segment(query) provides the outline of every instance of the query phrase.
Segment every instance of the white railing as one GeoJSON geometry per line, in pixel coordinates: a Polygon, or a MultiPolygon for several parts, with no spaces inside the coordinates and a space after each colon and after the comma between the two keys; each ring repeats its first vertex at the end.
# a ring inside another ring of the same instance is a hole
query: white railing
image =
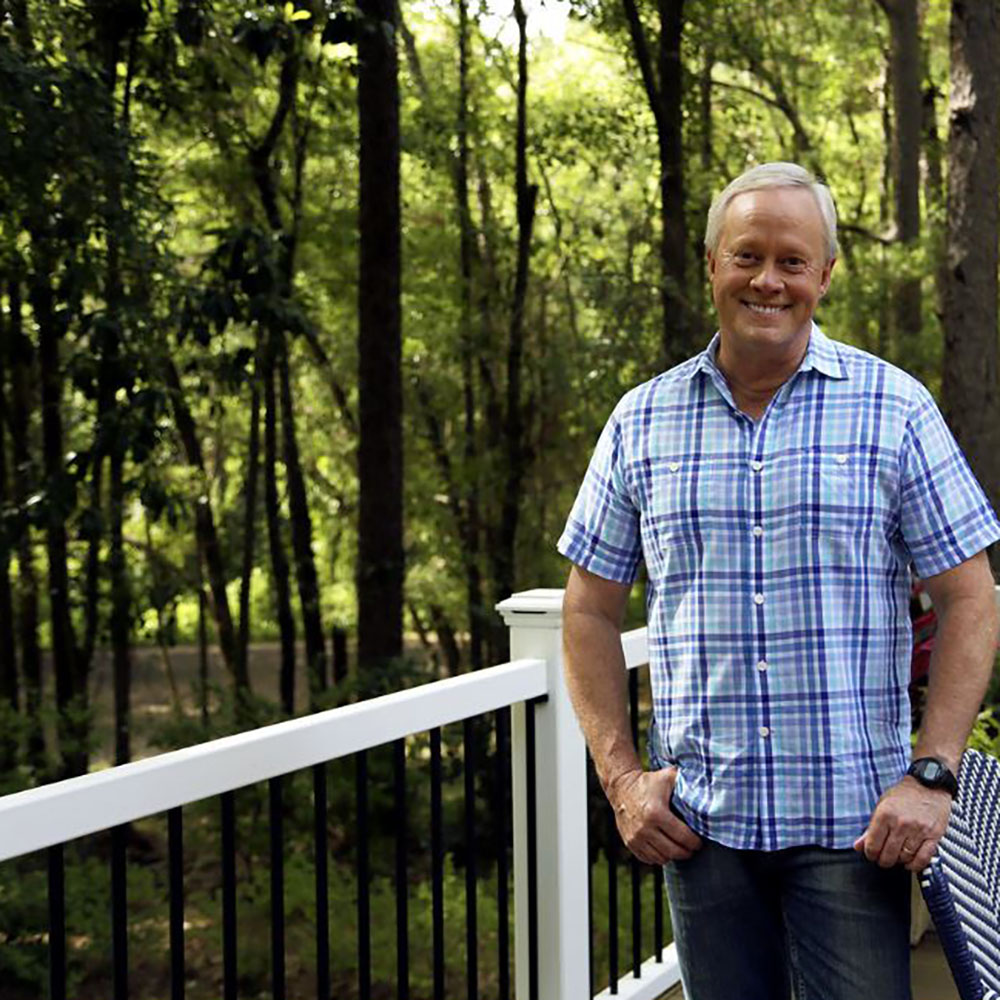
{"type": "MultiPolygon", "coordinates": [[[[562,678],[561,590],[534,590],[517,594],[497,606],[510,630],[512,662],[388,695],[0,798],[0,862],[180,806],[507,706],[512,706],[512,757],[516,1000],[529,998],[529,931],[526,736],[526,701],[548,696],[535,706],[535,743],[538,996],[546,1000],[578,1000],[589,995],[587,796],[585,745],[562,678]]],[[[681,981],[674,946],[664,949],[662,961],[647,960],[636,978],[631,972],[619,980],[616,995],[624,1000],[652,1000],[681,981]]],[[[645,628],[623,635],[623,648],[629,669],[649,662],[645,628]]]]}

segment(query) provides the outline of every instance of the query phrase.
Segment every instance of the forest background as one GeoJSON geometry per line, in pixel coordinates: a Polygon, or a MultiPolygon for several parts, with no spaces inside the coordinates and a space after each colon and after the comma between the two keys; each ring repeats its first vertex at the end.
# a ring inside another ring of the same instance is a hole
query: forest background
{"type": "Polygon", "coordinates": [[[996,5],[888,0],[866,3],[550,0],[533,6],[385,0],[252,3],[239,0],[5,0],[0,21],[0,656],[0,767],[7,790],[133,756],[131,678],[137,650],[152,647],[175,714],[235,727],[506,659],[506,637],[491,607],[517,588],[561,584],[565,568],[552,548],[603,420],[625,389],[701,349],[713,330],[701,241],[712,194],[748,165],[773,159],[798,160],[830,183],[840,207],[841,260],[819,319],[829,333],[907,367],[932,388],[994,504],[1000,499],[1000,421],[997,386],[997,128],[996,5]],[[196,643],[198,676],[177,678],[175,646],[196,643]],[[114,722],[94,716],[95,684],[112,690],[114,722]],[[255,672],[253,646],[278,643],[255,672]]]}
{"type": "MultiPolygon", "coordinates": [[[[461,0],[71,0],[0,0],[0,793],[507,659],[507,636],[492,606],[517,589],[562,585],[566,567],[553,548],[603,422],[624,391],[703,348],[713,330],[701,238],[710,197],[746,166],[778,158],[803,163],[831,185],[840,211],[841,258],[818,318],[827,332],[907,368],[930,386],[995,506],[1000,506],[1000,395],[998,381],[998,3],[936,0],[515,0],[510,4],[461,0]]],[[[0,879],[0,977],[14,996],[37,996],[44,980],[44,872],[29,860],[0,879]]],[[[202,862],[215,853],[217,817],[195,809],[189,850],[192,996],[218,996],[217,874],[202,862]]],[[[108,910],[101,844],[80,847],[66,890],[78,924],[76,996],[106,995],[109,944],[94,915],[108,910]]],[[[263,800],[251,789],[242,799],[241,976],[265,983],[267,960],[253,934],[267,924],[266,849],[254,824],[263,800]]],[[[131,925],[141,962],[161,951],[163,834],[139,824],[133,832],[130,894],[143,917],[131,925]]],[[[353,906],[351,775],[331,772],[332,892],[343,914],[353,906]]],[[[391,876],[376,866],[371,881],[377,932],[391,935],[391,876]]],[[[373,762],[374,837],[389,838],[393,816],[373,762]]],[[[304,867],[288,874],[288,912],[312,892],[304,867]]],[[[289,977],[305,976],[308,934],[289,942],[289,977]]],[[[454,866],[464,865],[459,836],[449,848],[448,900],[462,895],[454,866]]],[[[309,792],[289,785],[289,811],[300,814],[309,792]]],[[[996,727],[977,730],[982,747],[996,749],[996,727]]],[[[353,995],[344,957],[338,996],[353,995]]],[[[485,729],[476,736],[485,760],[494,750],[485,729]]],[[[417,820],[410,850],[427,855],[417,820]]],[[[446,826],[460,828],[454,792],[446,826]]],[[[462,756],[451,738],[452,776],[462,756]]],[[[603,850],[619,850],[611,825],[603,850]]]]}

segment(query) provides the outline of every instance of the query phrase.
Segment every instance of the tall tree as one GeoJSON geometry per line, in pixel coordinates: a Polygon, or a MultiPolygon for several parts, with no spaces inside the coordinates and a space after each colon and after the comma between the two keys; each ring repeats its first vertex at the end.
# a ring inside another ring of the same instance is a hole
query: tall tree
{"type": "MultiPolygon", "coordinates": [[[[907,250],[916,249],[920,235],[920,165],[922,113],[920,36],[917,0],[878,0],[889,21],[891,41],[889,78],[893,101],[893,121],[891,155],[896,240],[907,250]]],[[[895,278],[893,284],[893,356],[897,362],[920,373],[921,293],[921,277],[905,274],[895,278]]]]}
{"type": "Polygon", "coordinates": [[[43,466],[48,490],[46,509],[46,549],[48,561],[48,588],[51,629],[51,648],[60,721],[60,746],[66,773],[74,776],[87,770],[86,715],[88,710],[86,686],[79,685],[75,631],[70,614],[70,588],[68,562],[67,520],[74,503],[74,487],[64,464],[65,453],[63,409],[64,381],[60,345],[65,332],[65,321],[60,317],[50,276],[58,272],[47,223],[40,222],[35,232],[37,249],[29,285],[29,297],[39,332],[39,362],[41,378],[43,466]]]}
{"type": "MultiPolygon", "coordinates": [[[[494,555],[495,595],[501,599],[510,595],[516,587],[516,543],[521,510],[523,487],[531,460],[525,433],[525,403],[522,386],[522,373],[524,358],[524,332],[529,270],[538,186],[529,182],[527,167],[527,92],[528,80],[526,15],[521,0],[515,0],[514,13],[518,28],[518,47],[515,188],[517,215],[517,255],[507,352],[505,417],[503,435],[504,481],[499,528],[494,555]]],[[[501,638],[501,657],[506,658],[505,644],[501,638]]]]}
{"type": "MultiPolygon", "coordinates": [[[[299,242],[304,174],[309,123],[301,124],[297,106],[301,69],[300,38],[290,24],[284,34],[286,49],[280,73],[278,101],[268,129],[261,141],[250,149],[251,169],[268,224],[280,247],[278,296],[285,303],[292,302],[296,249],[299,242]],[[284,222],[278,204],[278,167],[276,156],[279,140],[289,119],[295,127],[293,156],[294,164],[291,223],[284,222]]],[[[319,587],[312,544],[312,523],[302,469],[292,401],[288,338],[280,317],[284,311],[279,309],[270,323],[274,349],[273,360],[279,380],[283,455],[287,481],[292,545],[302,617],[310,691],[310,704],[314,704],[316,692],[325,685],[326,657],[319,596],[319,587]]]]}
{"type": "Polygon", "coordinates": [[[402,378],[401,363],[401,242],[399,97],[396,40],[398,17],[396,0],[359,0],[358,69],[360,270],[358,292],[359,334],[359,393],[360,437],[358,453],[359,501],[357,583],[358,609],[358,662],[362,670],[401,655],[404,602],[402,378]]]}
{"type": "MultiPolygon", "coordinates": [[[[995,507],[1000,501],[1000,366],[998,362],[998,182],[1000,74],[995,56],[1000,46],[1000,11],[995,1],[982,3],[953,0],[951,7],[951,73],[948,150],[947,272],[945,278],[944,319],[945,348],[942,387],[944,411],[957,438],[995,507]]],[[[994,550],[994,569],[1000,569],[994,550]]]]}
{"type": "Polygon", "coordinates": [[[13,273],[9,284],[8,339],[7,343],[11,388],[8,418],[11,435],[13,468],[11,496],[17,513],[18,597],[18,633],[24,689],[24,709],[28,726],[27,755],[29,763],[37,774],[45,771],[45,747],[42,719],[41,653],[38,632],[39,618],[38,583],[36,574],[32,527],[26,513],[28,502],[36,486],[33,463],[29,442],[29,427],[36,410],[36,393],[33,386],[34,352],[32,344],[23,327],[22,273],[13,273]]]}
{"type": "MultiPolygon", "coordinates": [[[[0,314],[0,702],[6,703],[12,717],[17,716],[19,705],[19,691],[11,576],[12,532],[11,520],[8,515],[10,502],[7,441],[7,429],[9,405],[7,397],[7,372],[9,325],[7,318],[0,314]]],[[[8,724],[0,735],[0,769],[8,769],[16,761],[17,743],[13,736],[14,729],[8,724]]]]}
{"type": "Polygon", "coordinates": [[[290,589],[290,572],[282,529],[284,520],[281,516],[277,477],[278,445],[277,441],[278,407],[275,389],[277,338],[269,335],[264,351],[265,361],[263,365],[265,442],[264,473],[265,489],[265,505],[272,575],[274,586],[276,610],[279,627],[281,656],[279,677],[282,708],[288,714],[293,714],[295,707],[295,624],[292,612],[290,589]]]}
{"type": "Polygon", "coordinates": [[[161,375],[170,401],[175,423],[186,459],[198,478],[199,493],[194,506],[196,534],[200,559],[204,560],[211,596],[211,606],[216,623],[219,645],[225,666],[233,676],[237,691],[249,691],[250,683],[245,659],[241,660],[237,648],[237,639],[226,588],[226,573],[207,480],[207,475],[201,443],[193,416],[176,366],[170,357],[161,361],[161,375]]]}
{"type": "Polygon", "coordinates": [[[466,600],[469,630],[469,658],[471,669],[476,670],[483,666],[485,613],[483,606],[483,588],[480,562],[482,535],[477,468],[478,436],[477,432],[475,364],[476,345],[473,322],[474,270],[476,256],[475,235],[470,206],[469,185],[469,114],[470,110],[469,53],[470,34],[467,0],[459,0],[459,79],[457,113],[458,150],[455,164],[454,179],[460,234],[461,316],[461,341],[465,480],[464,515],[460,520],[466,575],[466,600]]]}
{"type": "Polygon", "coordinates": [[[684,23],[684,0],[657,0],[659,31],[655,69],[651,43],[635,0],[623,0],[634,55],[638,63],[647,98],[656,126],[660,173],[662,346],[663,359],[669,367],[692,354],[694,325],[687,295],[687,228],[684,211],[685,195],[683,152],[683,68],[681,51],[684,23]]]}
{"type": "MultiPolygon", "coordinates": [[[[108,504],[110,597],[109,635],[111,640],[115,721],[115,764],[123,764],[131,760],[131,589],[125,552],[124,525],[126,504],[125,461],[127,448],[126,409],[120,396],[130,394],[132,366],[125,361],[126,295],[123,273],[122,236],[128,222],[123,196],[123,172],[129,124],[130,92],[125,93],[120,121],[117,110],[118,72],[126,39],[128,54],[127,86],[131,86],[138,34],[145,25],[145,9],[139,0],[116,4],[112,11],[105,0],[95,0],[91,6],[99,59],[98,70],[105,89],[106,105],[105,112],[112,154],[105,158],[103,216],[106,253],[104,282],[105,314],[96,342],[100,368],[98,378],[98,414],[93,473],[97,486],[95,500],[100,504],[101,467],[106,453],[110,457],[108,504]]],[[[79,652],[81,673],[89,673],[89,664],[79,652]]],[[[91,540],[92,552],[97,538],[91,540]]]]}
{"type": "MultiPolygon", "coordinates": [[[[458,87],[455,121],[457,147],[451,161],[450,178],[454,192],[459,234],[459,352],[461,360],[462,415],[461,463],[457,473],[434,401],[424,381],[417,381],[417,397],[436,464],[447,489],[448,504],[457,528],[465,577],[465,601],[469,632],[468,659],[472,670],[483,667],[489,618],[485,605],[482,565],[484,519],[481,498],[484,459],[480,431],[477,365],[489,399],[494,399],[497,390],[483,351],[484,334],[480,341],[473,314],[478,283],[481,314],[492,315],[489,283],[483,280],[482,261],[476,238],[480,235],[474,222],[470,202],[470,124],[473,119],[471,104],[470,59],[471,27],[467,0],[458,0],[458,87]]],[[[415,40],[402,17],[399,26],[409,67],[425,108],[430,109],[436,100],[422,68],[415,40]]],[[[459,660],[458,646],[451,640],[454,634],[439,604],[429,608],[447,662],[452,670],[459,660]]],[[[420,618],[414,605],[410,610],[415,623],[420,618]]]]}
{"type": "Polygon", "coordinates": [[[244,488],[243,539],[239,599],[239,620],[237,650],[240,676],[248,678],[248,669],[250,630],[250,594],[254,560],[257,524],[257,499],[259,472],[260,430],[260,349],[259,344],[255,353],[254,372],[251,381],[251,396],[245,482],[244,488]]]}

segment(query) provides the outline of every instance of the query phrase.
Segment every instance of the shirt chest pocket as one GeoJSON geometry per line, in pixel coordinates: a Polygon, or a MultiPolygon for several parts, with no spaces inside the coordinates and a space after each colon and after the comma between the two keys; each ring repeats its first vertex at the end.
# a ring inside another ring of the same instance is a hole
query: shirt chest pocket
{"type": "Polygon", "coordinates": [[[739,519],[741,484],[735,471],[703,460],[679,458],[665,461],[655,475],[651,475],[651,493],[647,516],[651,537],[661,548],[682,542],[697,542],[713,532],[730,529],[739,519]]]}
{"type": "Polygon", "coordinates": [[[821,535],[854,535],[866,533],[879,522],[885,513],[881,484],[877,469],[868,462],[864,454],[826,450],[822,452],[794,456],[779,465],[765,481],[765,494],[772,517],[781,528],[797,532],[810,532],[821,535]]]}

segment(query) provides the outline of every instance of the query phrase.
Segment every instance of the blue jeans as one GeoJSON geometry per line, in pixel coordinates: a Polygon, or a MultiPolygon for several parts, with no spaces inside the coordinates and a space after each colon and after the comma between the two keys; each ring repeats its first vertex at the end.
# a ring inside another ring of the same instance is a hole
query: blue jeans
{"type": "Polygon", "coordinates": [[[909,929],[911,876],[904,868],[882,869],[851,850],[802,847],[773,852],[734,850],[706,840],[691,860],[669,863],[664,871],[686,1000],[837,1000],[910,1000],[909,929]]]}

